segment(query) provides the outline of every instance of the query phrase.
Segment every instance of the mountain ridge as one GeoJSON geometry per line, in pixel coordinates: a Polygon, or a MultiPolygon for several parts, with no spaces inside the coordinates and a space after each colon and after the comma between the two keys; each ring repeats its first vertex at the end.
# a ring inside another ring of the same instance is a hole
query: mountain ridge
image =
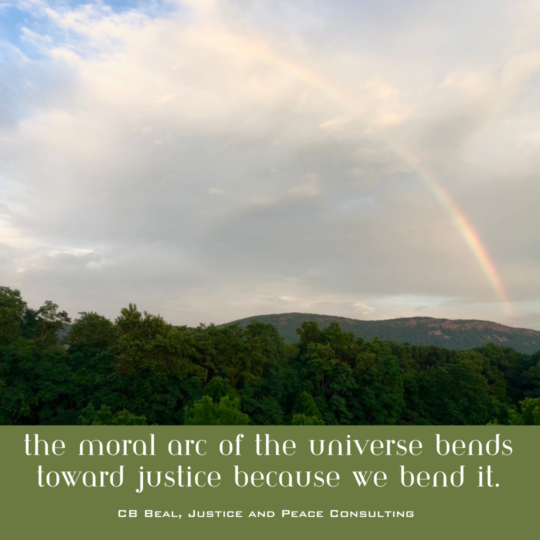
{"type": "Polygon", "coordinates": [[[415,345],[434,345],[452,349],[469,349],[483,346],[489,343],[510,347],[520,352],[530,354],[540,350],[540,331],[524,328],[517,328],[490,321],[471,319],[446,319],[430,317],[406,317],[374,321],[327,315],[294,312],[288,313],[253,316],[229,322],[221,326],[237,324],[243,327],[256,320],[262,322],[274,324],[283,338],[289,342],[298,342],[296,330],[303,322],[312,321],[316,322],[323,328],[336,321],[344,331],[353,332],[356,337],[371,340],[377,337],[384,340],[415,345]]]}

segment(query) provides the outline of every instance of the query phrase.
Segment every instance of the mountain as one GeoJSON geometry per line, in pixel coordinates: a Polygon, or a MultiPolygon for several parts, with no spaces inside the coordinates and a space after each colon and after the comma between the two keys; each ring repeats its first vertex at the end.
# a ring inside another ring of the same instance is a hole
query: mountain
{"type": "Polygon", "coordinates": [[[540,331],[520,328],[515,328],[492,322],[475,320],[454,320],[425,317],[402,318],[376,321],[366,321],[334,316],[299,313],[278,314],[255,316],[231,322],[226,324],[238,324],[243,327],[254,321],[274,324],[283,338],[289,342],[298,342],[297,328],[305,321],[316,321],[322,329],[335,321],[342,329],[370,341],[378,335],[379,339],[416,345],[434,345],[451,349],[463,350],[482,346],[489,343],[510,347],[520,352],[530,354],[540,350],[540,331]]]}

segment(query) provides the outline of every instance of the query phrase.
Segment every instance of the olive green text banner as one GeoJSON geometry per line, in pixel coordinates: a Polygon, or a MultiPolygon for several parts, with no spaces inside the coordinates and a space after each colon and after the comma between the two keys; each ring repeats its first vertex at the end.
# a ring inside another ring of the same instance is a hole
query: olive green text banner
{"type": "Polygon", "coordinates": [[[508,538],[536,528],[537,492],[540,481],[540,429],[536,427],[378,427],[366,426],[338,427],[178,426],[66,427],[20,426],[0,428],[0,484],[2,529],[7,538],[29,538],[47,531],[56,539],[125,537],[130,539],[182,537],[219,538],[292,538],[302,534],[305,538],[322,539],[340,535],[391,538],[508,538]]]}

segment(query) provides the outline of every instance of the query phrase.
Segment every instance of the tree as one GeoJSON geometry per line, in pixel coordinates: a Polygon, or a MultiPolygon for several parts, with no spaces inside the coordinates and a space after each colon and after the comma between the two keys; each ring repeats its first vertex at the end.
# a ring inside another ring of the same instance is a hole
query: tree
{"type": "Polygon", "coordinates": [[[69,424],[74,422],[73,414],[77,391],[67,352],[58,346],[44,347],[32,340],[21,339],[2,349],[0,356],[0,379],[3,383],[0,392],[0,424],[69,424]]]}
{"type": "Polygon", "coordinates": [[[186,376],[191,372],[193,367],[189,357],[193,350],[191,335],[185,327],[178,328],[166,323],[161,316],[155,316],[146,312],[142,313],[138,310],[136,305],[130,304],[128,308],[121,309],[121,315],[116,319],[117,339],[115,344],[117,355],[117,368],[120,373],[126,375],[133,375],[139,371],[147,368],[157,373],[172,374],[182,377],[186,376]]]}
{"type": "Polygon", "coordinates": [[[396,358],[392,353],[390,347],[385,343],[375,339],[372,343],[366,344],[365,351],[357,356],[354,371],[358,386],[356,393],[365,421],[370,424],[377,425],[395,424],[398,420],[404,406],[403,387],[403,373],[396,358]]]}
{"type": "Polygon", "coordinates": [[[114,345],[116,338],[116,329],[112,322],[106,318],[94,312],[81,312],[71,328],[68,337],[69,344],[83,344],[98,348],[105,348],[114,345]]]}
{"type": "Polygon", "coordinates": [[[310,344],[317,343],[321,343],[321,332],[319,328],[317,323],[313,321],[306,321],[298,328],[296,332],[300,337],[300,344],[301,348],[305,348],[310,344]]]}
{"type": "Polygon", "coordinates": [[[296,412],[293,416],[292,425],[326,425],[315,401],[311,395],[304,391],[300,396],[295,408],[296,412]]]}
{"type": "Polygon", "coordinates": [[[509,410],[510,425],[540,425],[540,398],[527,398],[520,402],[521,414],[515,410],[509,410]]]}
{"type": "Polygon", "coordinates": [[[137,416],[126,410],[113,414],[111,410],[108,406],[104,405],[98,410],[95,409],[91,403],[86,408],[82,410],[77,422],[80,425],[147,425],[146,418],[145,416],[137,416]]]}
{"type": "Polygon", "coordinates": [[[248,415],[244,414],[239,410],[241,400],[237,398],[231,401],[229,396],[221,397],[219,404],[215,404],[210,396],[204,396],[202,399],[195,403],[193,407],[185,409],[185,425],[246,425],[250,422],[248,415]]]}
{"type": "Polygon", "coordinates": [[[0,288],[0,345],[6,345],[21,335],[24,316],[27,307],[21,296],[21,293],[17,290],[2,286],[0,288]]]}
{"type": "Polygon", "coordinates": [[[292,425],[325,425],[325,422],[321,418],[314,416],[307,416],[303,414],[294,414],[292,421],[292,425]]]}
{"type": "Polygon", "coordinates": [[[37,311],[31,310],[27,310],[26,317],[26,325],[32,325],[34,329],[34,333],[33,337],[39,341],[43,345],[52,345],[56,344],[58,337],[58,333],[63,330],[65,325],[72,322],[66,311],[59,311],[59,306],[51,301],[46,301],[37,311]]]}
{"type": "Polygon", "coordinates": [[[221,377],[214,377],[205,388],[204,393],[212,398],[216,403],[220,401],[222,397],[228,396],[233,399],[239,397],[237,390],[229,384],[229,382],[221,377]]]}
{"type": "Polygon", "coordinates": [[[316,387],[325,387],[329,384],[331,377],[333,365],[335,362],[335,355],[333,350],[330,345],[318,343],[309,343],[307,347],[307,351],[304,356],[305,360],[305,372],[308,377],[316,383],[316,387]]]}

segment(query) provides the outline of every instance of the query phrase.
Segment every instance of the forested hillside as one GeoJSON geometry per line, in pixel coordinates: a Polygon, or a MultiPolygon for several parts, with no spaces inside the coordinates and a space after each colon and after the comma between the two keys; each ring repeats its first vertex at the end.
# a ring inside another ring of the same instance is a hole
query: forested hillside
{"type": "Polygon", "coordinates": [[[415,345],[433,345],[450,349],[465,350],[483,346],[489,343],[493,343],[509,347],[523,353],[531,354],[540,350],[540,331],[521,328],[515,328],[488,321],[439,319],[428,317],[403,318],[377,321],[366,321],[334,316],[300,313],[281,314],[254,316],[229,323],[245,327],[254,321],[274,324],[285,341],[295,343],[300,339],[296,330],[306,321],[316,321],[322,329],[335,322],[345,331],[352,332],[355,336],[368,340],[372,340],[377,337],[384,340],[415,345]]]}
{"type": "Polygon", "coordinates": [[[285,343],[274,325],[254,321],[244,328],[238,325],[223,326],[175,327],[157,316],[141,312],[133,304],[122,310],[114,322],[95,313],[80,313],[61,344],[57,336],[70,318],[51,301],[36,310],[28,307],[17,290],[0,286],[0,424],[246,424],[345,425],[368,424],[433,424],[540,423],[540,354],[527,355],[493,344],[465,352],[429,346],[412,346],[379,340],[367,341],[341,329],[335,322],[322,329],[314,322],[305,321],[298,330],[298,344],[285,343]]]}

